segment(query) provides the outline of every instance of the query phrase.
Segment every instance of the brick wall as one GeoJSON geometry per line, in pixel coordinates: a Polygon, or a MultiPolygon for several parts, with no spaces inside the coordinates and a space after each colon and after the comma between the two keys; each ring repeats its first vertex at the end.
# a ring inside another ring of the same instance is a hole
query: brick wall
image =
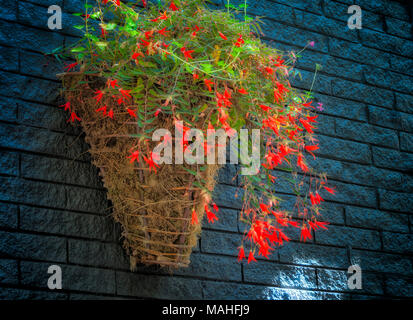
{"type": "Polygon", "coordinates": [[[413,296],[413,199],[412,195],[413,141],[413,52],[411,9],[399,2],[380,0],[356,0],[363,10],[363,30],[347,29],[347,8],[353,0],[284,0],[248,1],[250,14],[265,15],[263,28],[266,39],[282,49],[298,49],[315,40],[315,47],[305,52],[298,65],[304,79],[293,84],[308,90],[312,80],[315,63],[323,65],[315,85],[318,100],[324,103],[325,110],[321,112],[319,136],[321,148],[316,165],[329,174],[330,181],[337,186],[338,195],[326,202],[326,219],[332,223],[328,231],[316,233],[312,242],[303,244],[298,242],[298,234],[289,234],[293,240],[275,253],[270,260],[250,265],[237,263],[235,257],[241,234],[237,219],[240,202],[234,197],[237,181],[231,181],[235,168],[227,166],[221,173],[215,199],[221,207],[219,222],[213,225],[206,224],[189,268],[178,272],[173,276],[154,267],[140,267],[136,273],[128,272],[129,265],[121,247],[119,227],[111,219],[105,191],[87,152],[87,146],[79,129],[67,125],[64,113],[58,107],[59,84],[54,75],[60,68],[42,53],[75,40],[78,34],[69,28],[77,19],[68,13],[79,11],[84,0],[21,0],[0,2],[0,299],[168,298],[189,299],[231,298],[262,299],[342,299],[413,296]],[[61,5],[64,11],[63,30],[57,32],[47,29],[47,7],[53,4],[61,5]],[[363,271],[363,290],[348,290],[346,269],[353,263],[359,263],[363,271]],[[63,290],[50,291],[47,287],[47,268],[53,264],[61,265],[63,273],[63,290]]]}

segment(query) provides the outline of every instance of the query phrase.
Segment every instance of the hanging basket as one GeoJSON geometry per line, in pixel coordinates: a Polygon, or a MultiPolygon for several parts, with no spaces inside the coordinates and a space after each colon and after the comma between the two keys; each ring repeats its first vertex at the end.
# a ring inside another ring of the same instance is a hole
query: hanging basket
{"type": "MultiPolygon", "coordinates": [[[[192,210],[196,211],[198,219],[202,220],[209,195],[201,189],[193,187],[195,176],[187,171],[191,166],[186,164],[180,165],[160,165],[154,173],[142,160],[142,155],[139,155],[139,166],[131,162],[124,156],[137,148],[148,148],[152,150],[156,143],[145,141],[137,142],[136,135],[137,131],[151,130],[147,126],[141,129],[127,112],[117,114],[113,117],[102,118],[101,114],[96,112],[96,101],[93,93],[105,86],[106,80],[96,76],[87,76],[71,73],[62,74],[65,98],[70,104],[71,108],[82,119],[81,124],[86,136],[85,140],[89,145],[94,165],[99,168],[107,193],[108,199],[113,203],[113,216],[122,226],[123,245],[130,257],[130,265],[133,270],[138,263],[153,264],[170,267],[184,267],[189,265],[191,252],[201,231],[201,224],[191,224],[192,210]]],[[[197,174],[197,178],[206,181],[205,187],[210,191],[214,190],[215,180],[219,165],[208,165],[206,170],[197,174]]],[[[174,122],[171,116],[158,116],[151,124],[152,128],[163,128],[169,130],[174,140],[174,122]]],[[[104,103],[109,110],[114,102],[108,97],[104,103]]]]}

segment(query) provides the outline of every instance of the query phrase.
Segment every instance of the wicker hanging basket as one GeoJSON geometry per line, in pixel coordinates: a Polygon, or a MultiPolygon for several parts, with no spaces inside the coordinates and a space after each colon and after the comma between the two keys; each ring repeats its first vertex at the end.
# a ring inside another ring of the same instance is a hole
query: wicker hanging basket
{"type": "MultiPolygon", "coordinates": [[[[86,136],[86,141],[89,145],[94,165],[99,168],[107,193],[108,198],[113,204],[113,217],[122,226],[123,245],[130,258],[130,264],[132,271],[138,263],[151,264],[175,268],[188,266],[192,250],[201,231],[201,224],[191,224],[192,210],[196,211],[199,221],[201,221],[204,213],[204,207],[209,197],[207,192],[192,186],[194,179],[203,179],[208,189],[213,191],[219,165],[208,165],[206,170],[198,173],[196,177],[183,168],[192,168],[188,165],[160,165],[156,173],[150,170],[140,154],[138,163],[131,163],[127,157],[134,148],[151,149],[157,144],[150,141],[139,141],[134,135],[140,130],[147,130],[148,128],[140,128],[127,112],[115,113],[113,119],[106,117],[96,111],[95,91],[105,87],[106,80],[97,76],[71,72],[59,75],[63,82],[65,100],[70,102],[71,107],[81,119],[81,124],[86,136]]],[[[152,127],[169,129],[174,140],[174,120],[169,116],[161,115],[151,123],[152,127]]],[[[116,103],[106,96],[102,101],[109,109],[116,103]]]]}

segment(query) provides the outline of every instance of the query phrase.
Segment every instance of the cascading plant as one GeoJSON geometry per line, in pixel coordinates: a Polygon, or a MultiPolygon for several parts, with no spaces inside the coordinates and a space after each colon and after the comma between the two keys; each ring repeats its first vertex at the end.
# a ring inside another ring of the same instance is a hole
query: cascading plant
{"type": "MultiPolygon", "coordinates": [[[[211,9],[201,0],[186,1],[178,0],[148,4],[144,1],[132,5],[116,0],[98,0],[91,5],[86,3],[84,13],[77,14],[84,19],[84,25],[74,26],[83,32],[82,38],[58,57],[76,61],[66,65],[66,72],[62,76],[67,102],[62,106],[70,113],[70,122],[80,122],[86,132],[94,162],[99,168],[113,206],[114,216],[123,226],[124,245],[130,255],[133,268],[137,262],[170,266],[181,266],[189,264],[189,256],[200,230],[200,221],[205,212],[210,223],[217,220],[218,207],[213,201],[214,178],[218,166],[202,160],[221,146],[205,143],[200,148],[196,138],[189,134],[194,127],[204,133],[222,130],[231,138],[242,130],[260,130],[260,143],[248,141],[245,152],[251,154],[259,152],[260,164],[254,174],[239,175],[240,186],[236,196],[243,204],[239,217],[245,226],[243,239],[238,249],[238,260],[254,261],[257,256],[268,258],[272,250],[288,239],[286,228],[299,228],[304,241],[312,238],[312,230],[326,229],[327,223],[321,219],[323,196],[336,193],[334,188],[328,187],[326,175],[316,173],[309,165],[306,158],[319,148],[314,133],[317,118],[311,92],[301,92],[290,85],[289,79],[297,73],[293,65],[301,53],[282,52],[264,43],[260,38],[259,20],[248,17],[246,13],[246,3],[238,8],[228,5],[226,10],[211,9]],[[173,143],[181,148],[187,156],[195,155],[201,160],[196,163],[165,164],[161,161],[173,143]],[[176,129],[170,133],[153,141],[153,135],[159,128],[176,129]],[[163,145],[163,153],[153,152],[158,145],[163,145]],[[239,9],[244,12],[242,21],[236,18],[239,9]]],[[[241,168],[248,169],[248,164],[242,163],[241,168]]]]}

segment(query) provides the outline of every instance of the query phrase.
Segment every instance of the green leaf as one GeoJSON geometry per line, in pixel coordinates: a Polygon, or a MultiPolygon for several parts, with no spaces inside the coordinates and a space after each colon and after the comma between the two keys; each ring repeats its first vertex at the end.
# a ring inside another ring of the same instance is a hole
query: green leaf
{"type": "Polygon", "coordinates": [[[85,50],[85,48],[83,47],[77,47],[72,49],[71,48],[71,52],[75,53],[80,52],[86,51],[85,50]]]}

